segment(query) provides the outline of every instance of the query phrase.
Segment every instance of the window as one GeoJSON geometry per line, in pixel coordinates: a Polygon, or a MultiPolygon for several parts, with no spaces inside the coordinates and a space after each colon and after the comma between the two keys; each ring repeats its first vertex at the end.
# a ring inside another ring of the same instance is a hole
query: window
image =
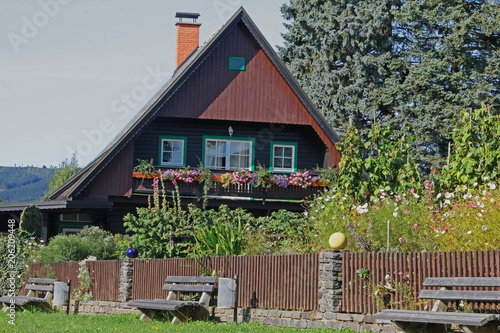
{"type": "Polygon", "coordinates": [[[297,168],[297,143],[271,142],[271,157],[270,155],[271,163],[271,171],[286,172],[296,172],[297,168]]]}
{"type": "Polygon", "coordinates": [[[204,138],[204,166],[211,169],[225,169],[229,170],[236,169],[244,169],[253,170],[253,154],[254,140],[252,139],[239,138],[235,139],[217,138],[204,138]]]}
{"type": "Polygon", "coordinates": [[[232,70],[239,70],[244,71],[245,69],[245,58],[239,57],[229,57],[229,69],[232,70]]]}
{"type": "Polygon", "coordinates": [[[185,166],[186,154],[186,145],[187,137],[160,136],[159,159],[159,164],[163,166],[174,166],[181,167],[185,166]]]}

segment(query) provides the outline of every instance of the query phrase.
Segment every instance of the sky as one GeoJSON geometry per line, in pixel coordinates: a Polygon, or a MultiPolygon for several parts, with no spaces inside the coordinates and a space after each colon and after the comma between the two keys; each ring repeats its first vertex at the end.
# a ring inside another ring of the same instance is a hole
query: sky
{"type": "Polygon", "coordinates": [[[280,7],[287,0],[54,0],[0,0],[0,166],[56,166],[76,152],[80,166],[84,166],[93,160],[113,139],[172,75],[175,64],[175,12],[200,12],[200,46],[242,5],[272,46],[283,45],[281,33],[285,32],[280,7]]]}

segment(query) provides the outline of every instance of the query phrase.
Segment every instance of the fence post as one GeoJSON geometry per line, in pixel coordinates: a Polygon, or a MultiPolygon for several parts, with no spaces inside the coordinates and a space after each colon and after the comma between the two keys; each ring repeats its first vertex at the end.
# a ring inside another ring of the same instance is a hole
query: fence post
{"type": "Polygon", "coordinates": [[[319,286],[319,311],[323,313],[330,312],[340,312],[342,304],[342,254],[343,250],[327,250],[329,249],[321,251],[319,258],[319,280],[318,278],[319,286]]]}
{"type": "Polygon", "coordinates": [[[118,302],[126,302],[132,299],[133,262],[133,259],[127,257],[120,260],[120,276],[119,289],[119,293],[118,302]]]}

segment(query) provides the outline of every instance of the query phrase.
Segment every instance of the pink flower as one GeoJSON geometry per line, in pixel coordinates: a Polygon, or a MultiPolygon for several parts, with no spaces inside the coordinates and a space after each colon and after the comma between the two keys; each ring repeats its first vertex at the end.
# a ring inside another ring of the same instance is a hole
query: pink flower
{"type": "Polygon", "coordinates": [[[413,187],[410,191],[410,193],[414,193],[415,189],[413,187]]]}
{"type": "Polygon", "coordinates": [[[469,202],[467,204],[471,207],[475,207],[477,206],[473,203],[469,202]]]}
{"type": "Polygon", "coordinates": [[[402,243],[403,242],[403,238],[399,238],[399,242],[402,243]]]}
{"type": "Polygon", "coordinates": [[[398,269],[394,270],[394,274],[397,274],[398,270],[396,270],[398,269]]]}
{"type": "Polygon", "coordinates": [[[399,271],[399,275],[402,275],[404,273],[401,271],[399,271]]]}
{"type": "Polygon", "coordinates": [[[408,212],[407,208],[406,210],[405,208],[403,211],[404,214],[407,214],[408,212]]]}
{"type": "Polygon", "coordinates": [[[418,224],[414,224],[414,226],[412,227],[417,228],[418,226],[418,224]]]}
{"type": "Polygon", "coordinates": [[[435,231],[439,231],[439,227],[437,225],[435,228],[435,231]]]}
{"type": "Polygon", "coordinates": [[[173,180],[172,181],[173,185],[176,185],[177,183],[175,179],[173,180]]]}

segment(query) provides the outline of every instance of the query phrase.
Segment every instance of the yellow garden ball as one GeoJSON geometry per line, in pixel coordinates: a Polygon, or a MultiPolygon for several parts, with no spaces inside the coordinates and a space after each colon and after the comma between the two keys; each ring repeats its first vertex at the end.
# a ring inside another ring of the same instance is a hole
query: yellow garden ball
{"type": "Polygon", "coordinates": [[[345,235],[342,233],[338,232],[332,234],[329,239],[329,243],[332,249],[343,249],[346,247],[347,243],[347,239],[345,235]]]}

